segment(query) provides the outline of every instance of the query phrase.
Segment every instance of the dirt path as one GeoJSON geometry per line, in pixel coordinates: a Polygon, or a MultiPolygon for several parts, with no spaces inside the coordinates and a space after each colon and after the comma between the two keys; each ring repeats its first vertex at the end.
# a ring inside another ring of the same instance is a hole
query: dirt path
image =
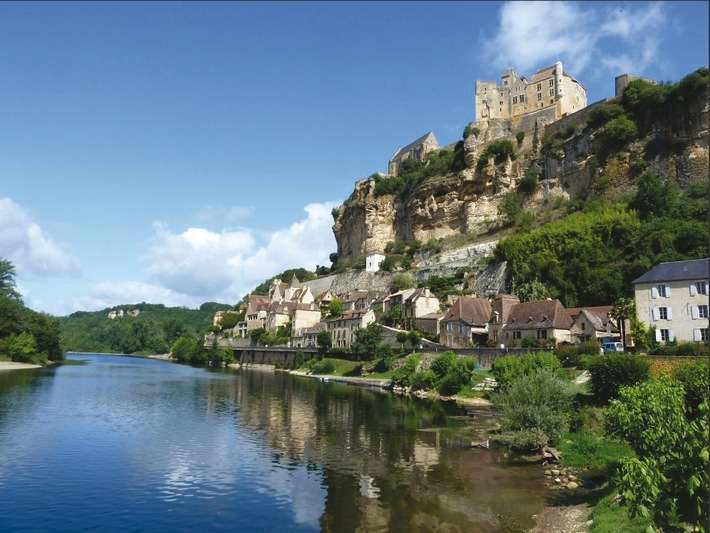
{"type": "Polygon", "coordinates": [[[591,521],[588,518],[590,510],[586,504],[575,504],[573,505],[558,505],[545,508],[537,517],[537,525],[528,533],[588,533],[591,521]]]}

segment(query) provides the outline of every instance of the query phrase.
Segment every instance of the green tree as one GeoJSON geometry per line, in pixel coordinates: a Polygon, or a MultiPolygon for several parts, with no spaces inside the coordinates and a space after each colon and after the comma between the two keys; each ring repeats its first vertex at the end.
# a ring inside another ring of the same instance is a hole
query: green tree
{"type": "Polygon", "coordinates": [[[18,335],[13,334],[0,340],[0,353],[10,358],[12,361],[25,363],[34,362],[34,358],[37,354],[37,349],[35,339],[28,332],[23,332],[18,335]]]}
{"type": "Polygon", "coordinates": [[[377,355],[383,329],[380,325],[373,323],[364,328],[360,328],[355,331],[355,338],[352,344],[351,348],[354,353],[367,356],[377,355]]]}
{"type": "Polygon", "coordinates": [[[411,346],[413,351],[415,351],[417,347],[420,343],[423,337],[423,335],[420,331],[413,330],[408,333],[407,337],[411,346]]]}
{"type": "Polygon", "coordinates": [[[498,215],[503,219],[505,223],[510,224],[514,223],[518,216],[522,213],[523,207],[523,197],[518,191],[510,191],[504,195],[498,206],[498,215]]]}
{"type": "Polygon", "coordinates": [[[636,319],[637,314],[636,310],[635,299],[628,297],[621,297],[616,300],[613,305],[611,311],[611,317],[617,321],[620,327],[622,342],[625,350],[626,348],[626,329],[625,324],[627,319],[636,319]]]}
{"type": "Polygon", "coordinates": [[[191,360],[196,352],[197,345],[197,341],[194,337],[188,336],[181,336],[175,341],[171,347],[171,355],[177,362],[187,362],[191,360]]]}
{"type": "Polygon", "coordinates": [[[175,318],[170,318],[162,323],[161,327],[162,327],[164,339],[166,343],[170,346],[181,336],[185,335],[187,332],[187,330],[183,323],[179,319],[175,318]]]}
{"type": "Polygon", "coordinates": [[[332,336],[330,332],[326,331],[322,331],[317,334],[316,339],[318,347],[318,351],[321,359],[329,350],[332,346],[332,336]]]}
{"type": "Polygon", "coordinates": [[[632,514],[652,518],[655,526],[663,531],[685,531],[687,526],[699,528],[694,531],[704,531],[708,524],[708,412],[707,391],[697,419],[688,419],[683,386],[678,381],[665,377],[620,389],[619,400],[605,409],[605,429],[612,436],[620,438],[629,443],[637,456],[624,460],[617,480],[632,514]]]}
{"type": "Polygon", "coordinates": [[[333,297],[329,305],[329,316],[332,318],[340,317],[343,312],[343,303],[341,299],[337,297],[333,297]]]}
{"type": "Polygon", "coordinates": [[[396,340],[400,345],[403,348],[404,343],[406,343],[408,339],[408,332],[406,331],[399,331],[396,335],[396,340]]]}

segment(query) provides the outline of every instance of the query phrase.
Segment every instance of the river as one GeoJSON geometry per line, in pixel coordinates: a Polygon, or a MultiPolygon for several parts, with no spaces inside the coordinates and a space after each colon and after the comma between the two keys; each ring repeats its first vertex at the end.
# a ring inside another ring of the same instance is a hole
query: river
{"type": "Polygon", "coordinates": [[[198,368],[151,359],[108,355],[70,354],[64,363],[48,368],[0,372],[0,527],[3,532],[152,531],[295,531],[368,532],[372,531],[523,532],[535,525],[532,517],[545,507],[545,494],[539,466],[522,464],[494,449],[471,448],[469,443],[483,439],[492,419],[485,416],[472,416],[452,403],[403,398],[385,391],[293,376],[285,372],[198,368]]]}

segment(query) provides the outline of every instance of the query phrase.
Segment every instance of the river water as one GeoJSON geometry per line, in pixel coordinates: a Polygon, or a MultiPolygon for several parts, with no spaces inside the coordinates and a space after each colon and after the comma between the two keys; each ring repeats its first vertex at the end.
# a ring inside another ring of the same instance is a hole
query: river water
{"type": "Polygon", "coordinates": [[[450,403],[403,398],[384,391],[259,370],[211,370],[149,359],[106,355],[70,354],[66,362],[49,368],[0,372],[0,531],[102,532],[245,531],[368,531],[523,532],[535,525],[532,516],[545,507],[543,482],[539,466],[521,464],[494,449],[470,448],[470,442],[481,440],[492,421],[482,412],[475,416],[450,403]]]}

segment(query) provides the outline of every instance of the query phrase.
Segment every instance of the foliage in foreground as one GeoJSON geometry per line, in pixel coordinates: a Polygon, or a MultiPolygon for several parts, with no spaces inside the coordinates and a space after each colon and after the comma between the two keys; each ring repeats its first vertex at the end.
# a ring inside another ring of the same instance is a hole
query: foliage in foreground
{"type": "Polygon", "coordinates": [[[630,386],[648,379],[649,375],[650,363],[646,357],[627,353],[614,353],[596,359],[590,367],[590,380],[591,388],[598,402],[605,403],[614,398],[618,397],[620,389],[625,386],[630,386]]]}
{"type": "Polygon", "coordinates": [[[684,387],[680,381],[665,376],[621,389],[619,401],[606,408],[606,428],[609,434],[629,442],[637,457],[626,459],[616,479],[633,516],[650,517],[656,527],[664,531],[683,531],[687,524],[704,532],[708,522],[708,437],[708,414],[707,381],[705,385],[706,396],[696,412],[687,409],[684,387]]]}

